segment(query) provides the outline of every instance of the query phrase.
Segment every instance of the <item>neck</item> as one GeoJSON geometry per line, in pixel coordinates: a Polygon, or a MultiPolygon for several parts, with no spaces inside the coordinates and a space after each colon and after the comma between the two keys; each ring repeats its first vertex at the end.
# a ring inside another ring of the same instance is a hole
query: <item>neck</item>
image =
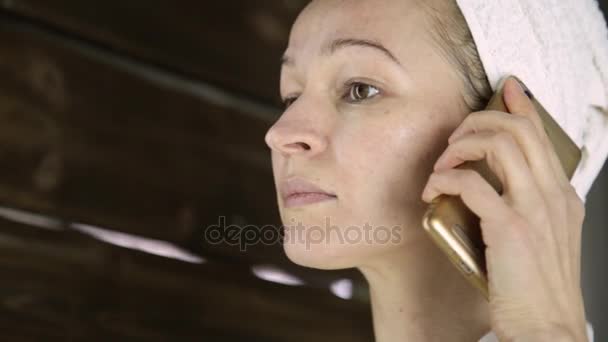
{"type": "Polygon", "coordinates": [[[424,233],[416,241],[400,247],[398,251],[389,252],[359,267],[369,284],[375,337],[376,342],[433,341],[477,341],[490,330],[487,302],[466,280],[424,233]]]}

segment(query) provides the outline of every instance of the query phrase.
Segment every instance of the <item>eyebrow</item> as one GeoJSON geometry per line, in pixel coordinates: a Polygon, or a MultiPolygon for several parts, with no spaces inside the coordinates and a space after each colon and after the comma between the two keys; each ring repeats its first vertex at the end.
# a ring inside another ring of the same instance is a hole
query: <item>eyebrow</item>
{"type": "MultiPolygon", "coordinates": [[[[391,51],[385,47],[379,42],[373,40],[350,38],[343,38],[334,40],[329,44],[322,48],[322,55],[330,56],[338,50],[346,47],[357,46],[371,48],[379,51],[389,58],[394,62],[401,66],[401,64],[391,51]]],[[[295,60],[288,56],[284,54],[281,58],[281,66],[287,65],[288,66],[292,66],[295,64],[295,60]]]]}

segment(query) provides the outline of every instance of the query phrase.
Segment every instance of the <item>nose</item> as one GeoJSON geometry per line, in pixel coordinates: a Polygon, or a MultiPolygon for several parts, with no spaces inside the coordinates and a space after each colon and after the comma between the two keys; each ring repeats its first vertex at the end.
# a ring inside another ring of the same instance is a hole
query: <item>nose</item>
{"type": "Polygon", "coordinates": [[[310,118],[299,118],[296,113],[284,113],[274,125],[270,127],[265,136],[265,142],[272,150],[280,153],[284,156],[297,155],[305,156],[310,158],[323,152],[326,148],[328,144],[328,140],[321,127],[321,123],[315,122],[310,118]]]}

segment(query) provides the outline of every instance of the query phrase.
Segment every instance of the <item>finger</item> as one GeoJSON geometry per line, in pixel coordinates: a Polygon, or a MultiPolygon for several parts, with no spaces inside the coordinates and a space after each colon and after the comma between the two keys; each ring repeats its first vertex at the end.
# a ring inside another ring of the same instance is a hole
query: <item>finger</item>
{"type": "Polygon", "coordinates": [[[560,253],[561,259],[570,270],[574,268],[574,275],[578,274],[577,265],[577,261],[580,257],[580,229],[582,225],[576,222],[572,223],[572,217],[577,217],[581,202],[576,194],[575,202],[571,200],[571,193],[577,194],[573,189],[556,152],[554,147],[545,131],[545,126],[539,113],[544,109],[534,106],[539,104],[535,103],[526,96],[522,96],[523,92],[522,89],[526,90],[531,94],[525,85],[518,79],[514,77],[509,80],[508,88],[505,89],[505,103],[511,112],[516,116],[526,116],[534,123],[543,139],[548,158],[551,163],[558,183],[561,187],[555,187],[555,195],[547,199],[547,205],[555,215],[561,218],[555,217],[554,222],[554,237],[558,244],[566,251],[565,255],[560,253]]]}
{"type": "Polygon", "coordinates": [[[540,108],[536,108],[534,102],[527,96],[525,92],[533,96],[529,89],[520,80],[515,77],[511,77],[505,82],[504,97],[504,101],[509,112],[519,117],[524,117],[530,120],[534,125],[544,148],[554,174],[559,185],[564,186],[569,182],[568,178],[560,162],[553,145],[545,130],[545,126],[539,113],[540,108]]]}
{"type": "Polygon", "coordinates": [[[556,247],[545,234],[539,234],[532,228],[536,227],[524,217],[511,208],[506,202],[482,176],[474,170],[464,169],[449,169],[436,172],[431,175],[423,193],[423,199],[428,203],[441,194],[459,196],[467,207],[480,219],[480,227],[486,248],[490,286],[497,286],[496,281],[502,285],[513,282],[517,278],[539,275],[547,279],[553,279],[552,283],[561,284],[559,277],[562,273],[558,272],[560,262],[556,255],[556,247]],[[524,270],[527,266],[534,267],[534,271],[524,270]],[[509,274],[515,279],[502,279],[509,274]]]}
{"type": "Polygon", "coordinates": [[[441,194],[459,196],[467,207],[476,215],[480,218],[481,222],[487,222],[487,225],[482,225],[482,233],[485,244],[489,247],[499,247],[502,241],[501,234],[508,234],[507,230],[496,227],[504,227],[501,222],[510,222],[514,213],[492,186],[478,173],[473,170],[463,169],[448,169],[435,172],[431,175],[422,195],[423,200],[428,203],[441,194]]]}
{"type": "Polygon", "coordinates": [[[570,233],[570,246],[572,246],[570,253],[570,258],[572,261],[571,267],[573,268],[573,273],[578,285],[580,285],[581,250],[582,236],[582,229],[583,229],[586,211],[584,202],[580,198],[574,189],[571,189],[569,195],[570,202],[568,206],[570,219],[568,224],[572,225],[573,229],[567,229],[570,233]]]}
{"type": "MultiPolygon", "coordinates": [[[[546,218],[546,211],[553,212],[553,218],[556,223],[564,222],[567,217],[557,218],[565,213],[565,209],[560,202],[564,195],[556,179],[552,177],[554,174],[548,158],[533,125],[529,119],[519,116],[497,111],[472,113],[462,125],[463,131],[470,130],[496,130],[504,132],[512,132],[515,139],[529,166],[529,171],[533,176],[537,188],[538,197],[532,195],[530,191],[525,188],[525,183],[507,191],[505,200],[513,205],[515,210],[531,220],[539,227],[545,227],[545,229],[539,228],[537,239],[544,238],[553,240],[562,249],[573,249],[569,245],[574,238],[572,233],[562,225],[550,224],[541,224],[546,218]]],[[[462,133],[456,131],[456,138],[451,137],[452,144],[462,133]]],[[[519,175],[514,178],[527,178],[527,175],[519,175]]],[[[568,254],[572,255],[571,250],[568,254]]]]}
{"type": "Polygon", "coordinates": [[[513,136],[520,147],[532,173],[532,174],[544,196],[548,199],[555,197],[555,192],[560,189],[559,184],[553,169],[552,163],[532,121],[524,116],[520,116],[498,111],[483,111],[471,113],[461,124],[448,140],[451,144],[456,139],[465,134],[487,130],[509,132],[513,136]]]}
{"type": "Polygon", "coordinates": [[[539,205],[544,202],[533,176],[522,152],[515,140],[508,132],[504,131],[495,132],[489,131],[482,132],[466,135],[451,143],[437,161],[434,170],[450,169],[466,161],[475,161],[484,159],[491,171],[495,174],[502,186],[502,193],[503,199],[513,210],[534,223],[538,230],[532,234],[537,238],[552,233],[547,230],[547,225],[543,223],[543,215],[544,205],[539,205]]]}
{"type": "MultiPolygon", "coordinates": [[[[538,129],[542,128],[542,136],[547,141],[546,145],[548,150],[547,154],[554,167],[555,173],[558,178],[561,185],[563,194],[554,198],[548,202],[548,206],[552,207],[552,211],[558,213],[564,213],[562,222],[569,222],[562,225],[562,229],[556,228],[556,238],[564,248],[568,249],[568,255],[565,259],[575,270],[576,279],[580,278],[580,249],[582,220],[584,216],[584,204],[572,186],[560,162],[553,145],[550,141],[544,129],[541,116],[538,113],[543,109],[534,107],[535,103],[523,96],[518,97],[517,91],[512,88],[515,88],[512,83],[509,90],[509,94],[505,93],[505,101],[511,112],[516,115],[533,113],[530,118],[535,124],[538,129]],[[533,107],[536,111],[530,111],[529,107],[533,107]]],[[[518,80],[518,85],[522,81],[518,80]]],[[[521,88],[526,88],[523,84],[521,88]]]]}
{"type": "Polygon", "coordinates": [[[551,165],[552,175],[555,176],[556,186],[547,188],[543,191],[549,195],[546,198],[546,205],[553,214],[553,236],[560,249],[565,250],[565,254],[559,253],[560,258],[565,265],[570,269],[576,258],[576,254],[577,229],[568,224],[571,210],[568,200],[569,191],[572,187],[554,148],[545,130],[545,126],[539,113],[542,108],[536,108],[534,103],[529,97],[525,95],[526,90],[531,96],[531,92],[517,77],[512,77],[507,80],[505,87],[504,99],[509,112],[513,113],[513,117],[524,117],[533,122],[535,127],[541,138],[542,144],[546,152],[545,155],[548,161],[551,165]]]}
{"type": "Polygon", "coordinates": [[[451,143],[437,161],[433,169],[438,170],[452,168],[466,161],[473,161],[485,159],[489,167],[501,182],[504,195],[508,196],[517,205],[517,209],[529,209],[531,204],[541,200],[541,196],[525,157],[513,136],[505,131],[494,132],[490,131],[484,131],[463,136],[451,143]]]}

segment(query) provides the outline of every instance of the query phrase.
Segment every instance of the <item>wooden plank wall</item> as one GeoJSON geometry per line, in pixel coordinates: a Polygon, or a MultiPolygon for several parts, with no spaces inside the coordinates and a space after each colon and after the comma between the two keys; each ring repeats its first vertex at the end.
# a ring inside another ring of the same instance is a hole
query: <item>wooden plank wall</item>
{"type": "Polygon", "coordinates": [[[372,337],[367,287],[360,274],[353,270],[321,271],[300,267],[286,259],[280,244],[249,246],[246,252],[231,244],[210,244],[203,239],[204,229],[225,216],[227,224],[279,225],[268,150],[263,141],[264,132],[277,117],[278,60],[284,48],[290,23],[306,1],[224,1],[218,2],[122,1],[94,2],[70,0],[0,1],[0,206],[46,215],[59,222],[53,231],[42,229],[36,224],[0,219],[0,269],[5,279],[0,285],[0,334],[13,340],[134,340],[291,341],[370,341],[372,337]],[[108,244],[74,230],[74,223],[83,223],[138,236],[166,241],[207,261],[201,264],[173,260],[108,244]],[[305,281],[303,286],[290,286],[261,280],[252,274],[251,266],[272,264],[305,281]],[[328,289],[338,279],[351,279],[355,296],[349,301],[337,297],[328,289]]]}

